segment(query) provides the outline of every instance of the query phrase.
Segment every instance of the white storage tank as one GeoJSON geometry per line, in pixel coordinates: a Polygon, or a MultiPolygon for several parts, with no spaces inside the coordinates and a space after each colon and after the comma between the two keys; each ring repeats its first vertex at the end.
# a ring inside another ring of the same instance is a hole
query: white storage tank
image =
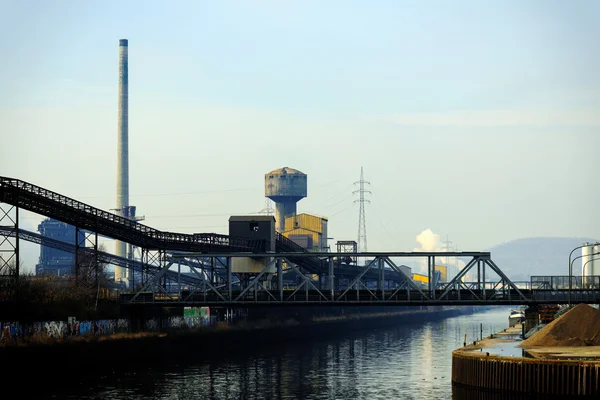
{"type": "Polygon", "coordinates": [[[585,243],[586,246],[582,248],[582,256],[581,260],[582,264],[582,276],[600,276],[600,245],[596,244],[585,243]]]}

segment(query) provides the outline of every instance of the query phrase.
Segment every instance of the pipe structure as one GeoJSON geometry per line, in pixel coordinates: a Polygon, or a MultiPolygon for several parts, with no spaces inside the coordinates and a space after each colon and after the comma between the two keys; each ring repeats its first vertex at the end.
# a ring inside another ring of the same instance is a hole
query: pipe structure
{"type": "MultiPolygon", "coordinates": [[[[129,205],[129,179],[128,156],[128,39],[120,39],[119,43],[118,110],[118,131],[117,154],[117,177],[116,200],[117,213],[128,218],[127,212],[129,205]]],[[[120,267],[115,267],[115,282],[128,277],[129,271],[120,267]]],[[[127,251],[126,243],[118,241],[116,243],[116,255],[125,258],[127,251]]]]}

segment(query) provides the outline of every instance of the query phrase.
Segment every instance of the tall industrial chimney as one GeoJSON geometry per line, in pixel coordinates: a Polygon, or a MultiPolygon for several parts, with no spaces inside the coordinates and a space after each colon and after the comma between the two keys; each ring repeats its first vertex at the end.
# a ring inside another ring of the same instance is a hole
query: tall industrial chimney
{"type": "MultiPolygon", "coordinates": [[[[117,158],[117,190],[116,207],[119,214],[128,218],[129,196],[129,182],[128,153],[128,39],[121,39],[119,42],[119,75],[118,98],[118,135],[117,158]]],[[[119,267],[115,267],[115,281],[119,281],[123,279],[127,279],[129,274],[127,269],[119,267]]],[[[126,243],[118,241],[116,243],[116,255],[125,258],[127,254],[126,249],[126,243]]]]}

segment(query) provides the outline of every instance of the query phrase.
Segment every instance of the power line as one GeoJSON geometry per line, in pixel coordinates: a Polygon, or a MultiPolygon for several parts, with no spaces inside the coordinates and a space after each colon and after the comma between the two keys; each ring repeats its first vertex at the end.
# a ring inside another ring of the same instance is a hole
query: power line
{"type": "Polygon", "coordinates": [[[330,215],[329,218],[333,217],[342,213],[346,211],[352,207],[353,205],[353,203],[352,203],[343,209],[337,212],[330,215]]]}
{"type": "MultiPolygon", "coordinates": [[[[334,200],[340,197],[340,195],[344,195],[349,193],[345,191],[354,185],[353,184],[349,184],[344,187],[337,192],[333,195],[315,203],[311,203],[306,207],[313,207],[328,203],[329,201],[334,200]]],[[[346,195],[342,200],[335,203],[329,205],[325,205],[326,209],[327,208],[334,206],[338,204],[342,201],[346,200],[349,196],[346,195]]]]}
{"type": "MultiPolygon", "coordinates": [[[[129,197],[147,197],[174,196],[191,195],[204,194],[219,193],[234,192],[255,190],[257,188],[251,188],[224,189],[207,190],[205,191],[183,192],[177,192],[155,193],[135,194],[131,193],[129,197]]],[[[107,198],[112,196],[78,196],[75,198],[82,199],[107,198]]]]}
{"type": "Polygon", "coordinates": [[[247,212],[243,213],[231,213],[209,214],[199,214],[177,215],[148,215],[145,217],[150,218],[183,218],[206,217],[229,216],[236,214],[241,215],[254,215],[262,213],[260,212],[247,212]]]}

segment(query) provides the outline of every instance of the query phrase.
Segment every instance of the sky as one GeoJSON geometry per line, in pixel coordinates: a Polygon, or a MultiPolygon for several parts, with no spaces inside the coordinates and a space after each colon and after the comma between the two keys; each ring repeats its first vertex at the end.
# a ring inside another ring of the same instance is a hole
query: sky
{"type": "MultiPolygon", "coordinates": [[[[308,197],[298,202],[298,211],[327,216],[332,241],[357,239],[358,207],[352,194],[362,166],[371,193],[366,209],[368,251],[407,251],[428,247],[423,238],[449,239],[460,250],[483,250],[511,240],[529,237],[600,237],[598,162],[600,143],[600,1],[466,1],[195,1],[95,2],[61,1],[0,1],[0,175],[18,178],[107,210],[116,207],[118,39],[129,39],[129,95],[130,201],[150,226],[168,231],[227,233],[228,215],[256,213],[264,209],[264,174],[286,165],[308,174],[308,197]]],[[[24,212],[25,225],[35,230],[42,217],[24,212]]]]}

